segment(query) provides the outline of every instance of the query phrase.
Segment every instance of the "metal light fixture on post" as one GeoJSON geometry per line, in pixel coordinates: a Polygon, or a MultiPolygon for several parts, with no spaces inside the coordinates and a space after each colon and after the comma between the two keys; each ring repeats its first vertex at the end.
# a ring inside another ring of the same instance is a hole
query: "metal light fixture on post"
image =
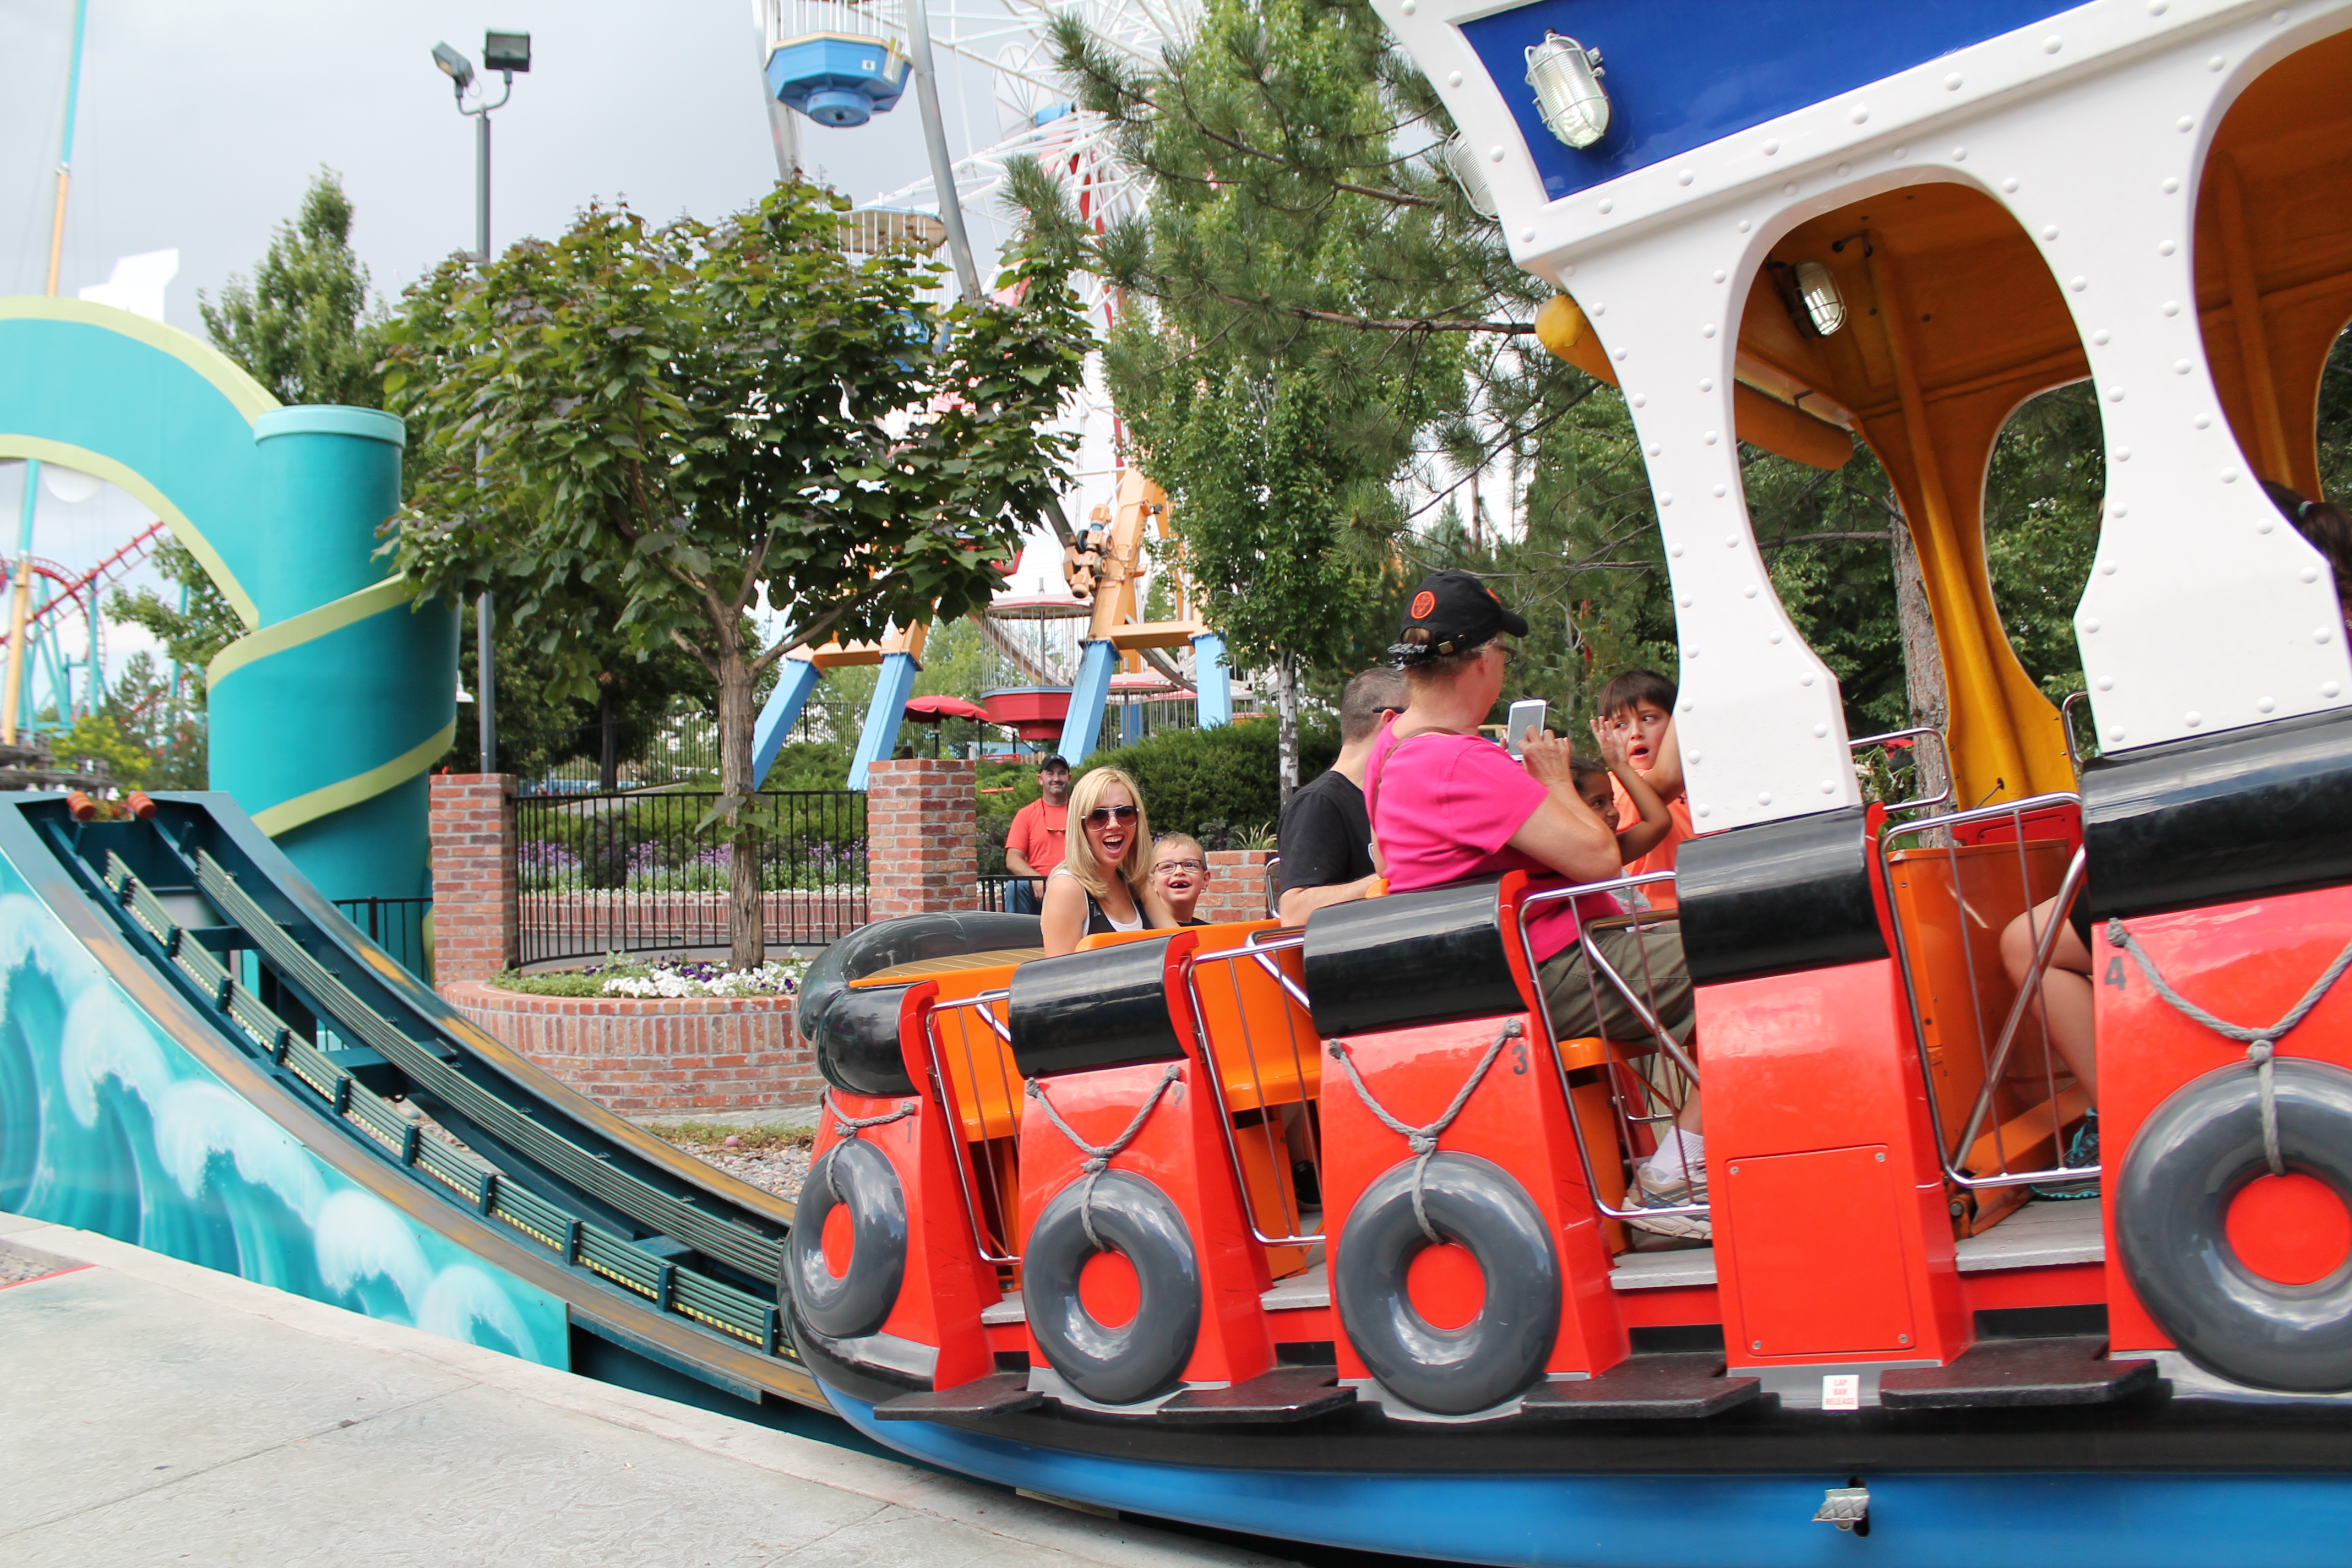
{"type": "MultiPolygon", "coordinates": [[[[481,96],[468,108],[466,93],[478,79],[473,63],[445,42],[436,43],[431,53],[435,63],[451,80],[459,113],[477,119],[477,247],[470,258],[484,266],[490,260],[491,112],[510,100],[514,75],[530,70],[530,39],[528,32],[493,31],[484,34],[483,69],[499,71],[503,85],[502,96],[493,102],[481,96]]],[[[485,592],[477,602],[478,768],[485,774],[496,772],[494,605],[491,595],[485,592]]]]}
{"type": "Polygon", "coordinates": [[[1535,89],[1542,121],[1559,140],[1574,150],[1591,147],[1605,136],[1611,122],[1612,108],[1608,94],[1599,79],[1603,73],[1601,51],[1587,48],[1572,37],[1548,30],[1544,41],[1525,50],[1528,83],[1535,89]]]}

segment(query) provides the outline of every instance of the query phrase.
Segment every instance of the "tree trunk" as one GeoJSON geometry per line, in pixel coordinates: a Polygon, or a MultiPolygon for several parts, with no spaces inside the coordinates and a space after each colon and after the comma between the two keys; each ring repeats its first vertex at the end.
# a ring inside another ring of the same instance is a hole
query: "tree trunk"
{"type": "MultiPolygon", "coordinates": [[[[750,674],[744,650],[735,638],[721,634],[719,722],[723,794],[739,798],[740,811],[749,812],[755,805],[751,774],[754,721],[750,674]]],[[[756,969],[765,961],[760,846],[758,831],[748,826],[731,840],[729,889],[730,964],[736,969],[756,969]]]]}
{"type": "MultiPolygon", "coordinates": [[[[1945,670],[1916,548],[1906,521],[1898,513],[1892,526],[1893,572],[1904,660],[1906,703],[1910,725],[1948,732],[1948,701],[1945,670]]],[[[1913,748],[1918,794],[1924,797],[1945,792],[1951,781],[1941,747],[1919,744],[1913,748]]]]}
{"type": "Polygon", "coordinates": [[[1299,782],[1299,758],[1297,727],[1299,673],[1299,661],[1296,655],[1284,653],[1274,661],[1277,719],[1279,795],[1285,808],[1299,782]]]}

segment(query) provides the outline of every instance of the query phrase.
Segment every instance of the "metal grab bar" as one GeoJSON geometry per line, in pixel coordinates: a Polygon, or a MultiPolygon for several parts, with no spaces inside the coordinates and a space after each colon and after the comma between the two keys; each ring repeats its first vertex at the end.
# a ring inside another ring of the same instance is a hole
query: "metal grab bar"
{"type": "MultiPolygon", "coordinates": [[[[2062,881],[2053,920],[2038,936],[2034,966],[2008,1014],[1998,1044],[1998,1057],[1985,1051],[1983,1003],[1975,987],[1973,951],[1964,910],[1958,930],[1964,967],[1969,973],[1970,1010],[1986,1079],[1959,1142],[1948,1151],[1942,1143],[1943,1110],[1938,1101],[1925,1017],[1921,1009],[1909,932],[1899,912],[1892,911],[1897,958],[1913,1028],[1915,1051],[1937,1136],[1937,1152],[1946,1180],[1965,1192],[2091,1179],[2102,1173],[2099,1165],[2067,1166],[2060,1145],[2060,1163],[2048,1169],[1979,1176],[1959,1166],[1987,1114],[2029,1000],[2039,1004],[2048,958],[2069,901],[2088,874],[2085,855],[2077,849],[2062,881]]],[[[1898,839],[1932,831],[1945,834],[1944,858],[1952,868],[1954,900],[1960,900],[1957,842],[1949,832],[1982,822],[2007,821],[2016,828],[2021,884],[2030,910],[2035,905],[2023,859],[2025,817],[2039,812],[2081,806],[2079,794],[2058,792],[1970,809],[1887,829],[1880,840],[1882,873],[1893,887],[1892,859],[1898,839]]],[[[2054,1072],[2044,1063],[2054,1146],[2062,1140],[2054,1072]]]]}
{"type": "Polygon", "coordinates": [[[1943,731],[1932,726],[1918,726],[1849,740],[1849,752],[1853,754],[1870,745],[1883,745],[1897,740],[1932,738],[1936,742],[1942,764],[1945,785],[1940,794],[1898,803],[1885,803],[1887,812],[1923,810],[1950,802],[1954,798],[1955,774],[1950,763],[1948,742],[1943,731]]]}
{"type": "MultiPolygon", "coordinates": [[[[1666,1216],[1706,1217],[1712,1214],[1709,1204],[1691,1204],[1635,1209],[1612,1207],[1601,1197],[1601,1187],[1575,1111],[1573,1092],[1527,929],[1529,911],[1540,905],[1659,883],[1673,883],[1674,874],[1668,871],[1638,874],[1559,889],[1546,889],[1521,898],[1516,911],[1517,935],[1533,984],[1532,988],[1563,1100],[1576,1134],[1573,1140],[1594,1210],[1606,1218],[1627,1221],[1666,1216]]],[[[1633,994],[1630,985],[1600,953],[1580,919],[1578,924],[1578,942],[1586,956],[1589,986],[1593,984],[1595,973],[1605,973],[1695,1089],[1700,1082],[1696,1066],[1664,1028],[1654,1011],[1633,994]]],[[[1654,1121],[1654,1117],[1633,1117],[1619,1104],[1613,1069],[1611,1075],[1611,1100],[1624,1121],[1654,1121]]],[[[1600,1011],[1596,986],[1594,1000],[1596,1018],[1600,1011]]]]}
{"type": "MultiPolygon", "coordinates": [[[[1241,947],[1189,956],[1182,970],[1192,1014],[1194,1032],[1221,1114],[1217,1119],[1252,1238],[1263,1246],[1311,1246],[1324,1242],[1324,1233],[1270,1235],[1259,1221],[1243,1163],[1233,1109],[1225,1098],[1225,1077],[1203,1019],[1204,1001],[1200,988],[1199,971],[1212,963],[1237,966],[1246,957],[1268,972],[1309,1021],[1308,1035],[1320,1047],[1320,1038],[1315,1035],[1304,992],[1279,967],[1270,954],[1304,946],[1302,931],[1251,933],[1241,947]]],[[[1248,1034],[1249,1011],[1240,1004],[1236,979],[1236,1010],[1242,1017],[1253,1085],[1267,1132],[1269,1158],[1276,1154],[1271,1132],[1276,1121],[1268,1108],[1255,1041],[1248,1034]]],[[[1307,1066],[1299,1058],[1297,1019],[1290,1018],[1288,1033],[1292,1067],[1303,1088],[1307,1066]]],[[[1318,1136],[1308,1154],[1320,1194],[1322,1175],[1318,1136]]],[[[1303,1205],[1293,1219],[1303,1221],[1303,1205]]]]}
{"type": "MultiPolygon", "coordinates": [[[[950,1079],[942,1063],[937,1021],[941,1014],[967,1008],[976,1010],[998,1037],[1010,1045],[1009,1027],[994,1015],[994,1005],[1009,999],[1009,989],[982,992],[971,997],[935,1005],[926,1016],[924,1034],[929,1078],[935,1100],[948,1118],[957,1151],[955,1165],[961,1194],[975,1244],[982,1261],[993,1266],[1020,1266],[1021,1255],[1011,1250],[1008,1237],[1002,1251],[992,1251],[979,1211],[973,1172],[972,1141],[962,1136],[961,1114],[949,1090],[950,1079]]],[[[967,1065],[977,1094],[979,1068],[967,1057],[967,1065]]],[[[1019,1097],[1006,1085],[1007,1104],[1017,1109],[1019,1097]]],[[[1001,1190],[995,1193],[1000,1215],[1008,1214],[1001,1190]]]]}

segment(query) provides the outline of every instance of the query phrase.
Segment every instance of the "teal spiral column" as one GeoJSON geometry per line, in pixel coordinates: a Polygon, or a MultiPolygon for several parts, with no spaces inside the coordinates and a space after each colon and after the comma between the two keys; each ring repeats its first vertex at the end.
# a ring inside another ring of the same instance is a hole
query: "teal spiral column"
{"type": "Polygon", "coordinates": [[[428,854],[426,772],[454,739],[458,620],[447,604],[415,602],[404,579],[383,576],[376,527],[397,508],[404,429],[397,417],[373,410],[313,405],[262,413],[252,426],[260,470],[259,524],[275,546],[257,555],[244,579],[262,626],[216,655],[208,668],[213,785],[231,795],[331,898],[423,893],[428,854]]]}
{"type": "Polygon", "coordinates": [[[329,897],[415,896],[427,890],[427,772],[454,737],[457,620],[451,606],[418,603],[375,555],[377,528],[398,506],[403,424],[380,411],[327,406],[283,407],[249,375],[198,338],[120,310],[62,299],[0,299],[0,458],[37,458],[108,479],[149,506],[197,558],[247,630],[209,666],[211,785],[230,795],[329,897]]]}

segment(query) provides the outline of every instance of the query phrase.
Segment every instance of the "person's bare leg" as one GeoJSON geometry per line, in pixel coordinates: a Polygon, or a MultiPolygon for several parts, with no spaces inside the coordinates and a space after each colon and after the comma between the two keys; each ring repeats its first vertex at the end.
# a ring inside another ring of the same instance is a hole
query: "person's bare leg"
{"type": "MultiPolygon", "coordinates": [[[[2052,948],[2042,984],[2042,1005],[2050,1042],[2095,1106],[2097,1102],[2095,1010],[2091,954],[2070,924],[2062,924],[2052,948]]],[[[2022,987],[2031,970],[2037,936],[2046,931],[2050,921],[2062,919],[2053,899],[2012,921],[2001,936],[2003,963],[2013,983],[2022,987]]]]}

